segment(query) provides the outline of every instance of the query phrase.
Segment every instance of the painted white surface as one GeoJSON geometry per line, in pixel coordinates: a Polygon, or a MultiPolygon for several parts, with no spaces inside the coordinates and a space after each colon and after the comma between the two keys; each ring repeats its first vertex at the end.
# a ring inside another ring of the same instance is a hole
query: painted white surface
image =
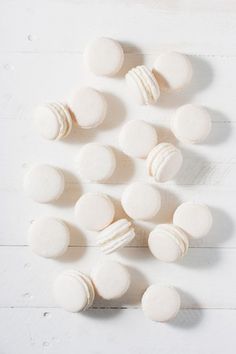
{"type": "Polygon", "coordinates": [[[235,352],[236,296],[235,278],[236,260],[235,196],[236,162],[235,141],[236,105],[235,100],[236,48],[235,44],[236,8],[234,1],[190,1],[79,0],[44,0],[40,1],[22,0],[3,0],[0,4],[0,202],[1,219],[0,238],[0,354],[31,353],[100,353],[147,353],[216,354],[226,352],[230,354],[235,352]],[[117,207],[117,218],[124,215],[118,201],[126,184],[135,180],[147,180],[144,161],[132,160],[122,155],[118,145],[118,135],[121,125],[129,119],[144,119],[156,126],[160,141],[175,141],[168,129],[170,117],[176,107],[187,102],[202,104],[210,109],[214,123],[212,134],[202,146],[181,146],[186,162],[177,180],[160,186],[164,208],[152,223],[136,223],[137,237],[131,246],[115,256],[130,267],[133,286],[123,299],[109,303],[98,300],[86,315],[68,314],[56,308],[51,295],[51,281],[61,269],[77,266],[88,273],[101,254],[95,246],[95,234],[81,229],[74,218],[73,207],[80,194],[87,191],[102,191],[111,195],[117,207]],[[75,129],[67,141],[54,143],[43,141],[32,129],[31,118],[34,105],[44,101],[63,99],[74,85],[87,84],[99,89],[106,94],[110,108],[107,121],[98,129],[89,131],[75,129]],[[195,77],[189,88],[177,94],[163,96],[156,107],[139,107],[134,105],[125,88],[122,75],[131,67],[141,63],[151,65],[157,53],[163,49],[173,49],[188,53],[193,64],[195,77]],[[214,226],[208,237],[191,243],[191,248],[186,258],[178,264],[162,264],[153,258],[146,248],[147,235],[155,222],[169,222],[178,203],[188,200],[195,200],[207,203],[213,210],[214,226]],[[60,260],[55,261],[42,259],[31,253],[26,245],[28,224],[41,215],[56,215],[69,223],[72,233],[71,246],[67,254],[60,260]],[[67,187],[63,198],[53,205],[39,205],[26,198],[22,190],[22,179],[25,171],[34,161],[51,163],[65,170],[67,187]],[[111,144],[115,149],[120,168],[108,184],[100,185],[84,183],[75,169],[74,158],[81,146],[94,139],[111,144]],[[146,320],[139,308],[140,297],[147,284],[159,280],[167,281],[177,286],[181,292],[184,309],[172,324],[159,324],[146,320]],[[125,49],[125,67],[117,78],[97,78],[84,67],[82,53],[87,41],[97,35],[111,36],[121,41],[125,49]]]}

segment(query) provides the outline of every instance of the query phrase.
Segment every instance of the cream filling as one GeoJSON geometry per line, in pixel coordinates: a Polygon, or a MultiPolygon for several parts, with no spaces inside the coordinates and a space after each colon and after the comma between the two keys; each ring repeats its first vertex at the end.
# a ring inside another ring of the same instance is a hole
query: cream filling
{"type": "Polygon", "coordinates": [[[127,244],[134,238],[135,234],[134,230],[132,227],[128,232],[115,238],[109,240],[101,245],[101,250],[106,254],[112,253],[113,252],[123,247],[127,244]]]}
{"type": "Polygon", "coordinates": [[[182,257],[186,254],[189,246],[189,242],[187,236],[184,231],[180,230],[178,227],[170,225],[162,225],[162,230],[166,236],[172,239],[177,245],[180,248],[182,257]]]}

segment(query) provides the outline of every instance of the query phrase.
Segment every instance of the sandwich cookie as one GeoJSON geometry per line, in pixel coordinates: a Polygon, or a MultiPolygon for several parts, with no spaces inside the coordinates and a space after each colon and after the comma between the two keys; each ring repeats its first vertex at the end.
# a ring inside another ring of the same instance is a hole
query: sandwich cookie
{"type": "Polygon", "coordinates": [[[102,230],[110,224],[111,224],[114,218],[115,213],[115,209],[113,203],[107,195],[100,193],[86,193],[78,200],[75,206],[75,211],[76,217],[80,224],[85,228],[89,230],[98,231],[102,230]]]}
{"type": "Polygon", "coordinates": [[[80,127],[86,129],[94,128],[100,125],[104,121],[107,111],[107,103],[104,96],[101,93],[94,89],[89,87],[82,87],[84,88],[79,88],[70,93],[69,97],[67,99],[67,103],[70,109],[73,114],[74,118],[80,127]]]}
{"type": "Polygon", "coordinates": [[[185,202],[178,207],[175,212],[173,218],[173,223],[178,226],[186,232],[194,239],[198,239],[203,237],[207,235],[210,230],[212,226],[213,221],[212,216],[210,209],[206,205],[198,203],[190,202],[185,202]]]}
{"type": "Polygon", "coordinates": [[[135,158],[146,158],[148,154],[158,143],[158,139],[156,131],[154,127],[147,123],[141,120],[132,120],[125,124],[122,129],[120,134],[119,139],[120,146],[123,152],[128,155],[135,158]]]}
{"type": "Polygon", "coordinates": [[[187,56],[180,53],[174,52],[168,52],[162,54],[158,56],[154,63],[153,68],[153,73],[161,88],[161,90],[169,92],[181,89],[187,85],[191,81],[193,72],[191,63],[187,56]]]}
{"type": "Polygon", "coordinates": [[[148,155],[147,160],[147,166],[148,174],[153,177],[158,182],[164,182],[170,180],[176,176],[182,165],[183,159],[181,151],[173,145],[169,143],[160,143],[152,149],[148,155]]]}
{"type": "Polygon", "coordinates": [[[85,145],[81,148],[80,152],[76,161],[78,171],[83,178],[90,181],[97,182],[103,182],[107,180],[111,177],[115,170],[116,166],[116,159],[112,149],[108,146],[97,143],[90,143],[85,145]]]}
{"type": "Polygon", "coordinates": [[[109,261],[104,261],[100,264],[95,267],[92,271],[91,276],[93,283],[97,292],[103,299],[110,300],[116,299],[122,297],[127,291],[130,285],[130,275],[127,269],[121,264],[115,261],[111,261],[107,260],[109,261]]]}
{"type": "Polygon", "coordinates": [[[154,321],[165,322],[175,318],[178,313],[180,309],[181,303],[180,295],[174,287],[168,285],[160,284],[153,284],[147,288],[144,294],[141,301],[142,305],[142,309],[146,317],[154,321]]]}
{"type": "Polygon", "coordinates": [[[46,164],[39,164],[32,167],[26,174],[24,180],[24,189],[28,196],[37,202],[42,203],[46,203],[54,201],[58,199],[63,193],[65,184],[64,180],[64,176],[62,172],[58,169],[53,167],[46,164]]]}
{"type": "Polygon", "coordinates": [[[70,239],[70,233],[68,228],[65,223],[61,220],[51,217],[45,217],[37,220],[32,223],[29,229],[28,243],[32,251],[38,255],[42,257],[49,258],[55,258],[60,256],[64,254],[68,247],[70,239]]]}
{"type": "Polygon", "coordinates": [[[113,223],[99,233],[98,238],[98,242],[97,242],[100,247],[102,252],[106,254],[109,254],[114,252],[122,248],[126,245],[132,241],[135,236],[135,232],[133,227],[131,223],[126,219],[121,219],[113,223]]]}
{"type": "Polygon", "coordinates": [[[159,191],[151,185],[147,183],[136,182],[129,185],[124,191],[122,195],[121,203],[124,210],[129,217],[136,220],[148,220],[152,218],[157,214],[160,209],[161,205],[161,196],[159,191]]]}
{"type": "Polygon", "coordinates": [[[211,117],[207,110],[203,107],[191,104],[187,104],[178,108],[173,116],[171,120],[171,129],[176,138],[184,143],[194,144],[199,143],[206,139],[210,132],[212,127],[211,117]]]}
{"type": "Polygon", "coordinates": [[[188,237],[185,231],[175,225],[171,224],[161,224],[156,226],[149,236],[148,241],[148,245],[151,252],[156,258],[162,261],[167,262],[173,262],[184,256],[187,253],[189,245],[188,237]]]}
{"type": "Polygon", "coordinates": [[[34,112],[34,120],[36,128],[40,135],[44,138],[48,140],[59,140],[68,136],[72,128],[72,118],[68,107],[64,104],[57,102],[53,103],[49,103],[41,105],[36,108],[34,112]]]}
{"type": "Polygon", "coordinates": [[[147,105],[156,103],[160,95],[160,91],[159,86],[154,76],[150,70],[146,66],[142,65],[134,68],[129,71],[126,75],[126,82],[129,89],[131,93],[139,104],[145,104],[147,105]]]}
{"type": "Polygon", "coordinates": [[[66,270],[57,277],[53,285],[53,289],[54,297],[58,305],[67,311],[72,312],[78,312],[83,311],[92,306],[94,299],[95,294],[93,285],[91,280],[88,276],[77,270],[66,270]]]}
{"type": "Polygon", "coordinates": [[[123,64],[124,60],[124,53],[122,48],[119,42],[109,38],[101,37],[97,38],[88,44],[85,50],[84,55],[85,62],[88,67],[95,75],[104,76],[113,76],[117,74],[120,70],[123,64]]]}

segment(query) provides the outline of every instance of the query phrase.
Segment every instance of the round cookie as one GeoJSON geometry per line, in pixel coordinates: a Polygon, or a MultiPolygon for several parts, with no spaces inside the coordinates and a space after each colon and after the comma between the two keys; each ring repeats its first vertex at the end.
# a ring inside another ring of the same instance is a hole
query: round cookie
{"type": "Polygon", "coordinates": [[[64,222],[58,219],[51,217],[45,217],[37,220],[32,223],[29,229],[28,242],[30,247],[33,252],[42,257],[49,258],[55,258],[60,256],[64,254],[68,247],[70,239],[70,233],[68,228],[64,222]]]}
{"type": "Polygon", "coordinates": [[[80,127],[86,129],[94,128],[100,125],[104,121],[107,111],[107,103],[105,97],[101,93],[94,89],[89,87],[84,87],[73,90],[70,94],[67,99],[67,103],[70,109],[74,116],[74,118],[80,127]]]}
{"type": "Polygon", "coordinates": [[[132,157],[139,158],[146,158],[148,154],[154,147],[158,142],[157,134],[155,128],[149,124],[141,120],[132,120],[125,124],[122,129],[120,133],[119,140],[122,151],[126,154],[132,157]]]}
{"type": "Polygon", "coordinates": [[[206,109],[202,107],[195,105],[191,104],[187,104],[178,108],[173,116],[171,120],[171,129],[176,138],[182,142],[192,144],[199,143],[206,139],[210,132],[212,127],[212,124],[210,115],[206,109]]]}
{"type": "Polygon", "coordinates": [[[77,159],[77,167],[78,171],[83,178],[95,182],[103,182],[110,178],[114,172],[116,165],[116,161],[115,156],[112,150],[109,146],[96,143],[91,143],[84,145],[81,149],[77,159]]]}
{"type": "Polygon", "coordinates": [[[178,207],[175,212],[173,218],[173,223],[181,228],[186,232],[194,239],[198,239],[203,237],[207,235],[210,230],[212,226],[212,215],[210,209],[206,205],[198,203],[190,202],[185,202],[178,207]]]}
{"type": "Polygon", "coordinates": [[[115,40],[108,38],[100,37],[90,42],[87,46],[85,50],[84,56],[85,62],[88,67],[95,75],[104,76],[113,76],[117,74],[120,70],[123,64],[124,58],[124,53],[122,48],[119,42],[115,40]]]}
{"type": "Polygon", "coordinates": [[[168,321],[172,319],[176,316],[180,309],[181,304],[181,300],[178,292],[174,287],[162,284],[153,284],[147,288],[142,298],[142,309],[146,317],[147,317],[154,321],[164,322],[168,321]]]}
{"type": "Polygon", "coordinates": [[[161,196],[158,190],[151,185],[147,183],[136,182],[129,185],[124,191],[122,195],[121,203],[124,210],[128,216],[135,220],[147,220],[153,218],[157,214],[160,209],[161,205],[161,196]]]}
{"type": "Polygon", "coordinates": [[[151,252],[156,258],[162,261],[167,262],[172,262],[176,261],[187,253],[189,245],[188,239],[187,235],[184,230],[175,225],[171,224],[161,224],[156,226],[149,236],[148,241],[148,245],[151,252]]]}
{"type": "Polygon", "coordinates": [[[158,56],[154,63],[153,68],[153,72],[162,90],[169,92],[181,89],[187,85],[191,80],[193,71],[191,63],[187,56],[180,53],[174,52],[168,52],[162,54],[158,56]]]}
{"type": "Polygon", "coordinates": [[[35,201],[41,203],[46,203],[51,202],[56,200],[60,197],[64,190],[64,175],[60,170],[48,165],[44,164],[39,164],[32,167],[26,174],[24,180],[24,188],[28,196],[30,197],[35,201]]]}
{"type": "Polygon", "coordinates": [[[119,263],[115,261],[111,261],[107,260],[109,261],[104,261],[100,264],[95,267],[92,271],[91,276],[93,283],[98,294],[103,298],[107,300],[117,299],[123,296],[127,291],[130,285],[130,277],[129,273],[125,267],[119,263]]]}
{"type": "Polygon", "coordinates": [[[115,213],[115,209],[113,204],[111,200],[105,194],[99,193],[86,193],[78,200],[75,206],[75,211],[76,217],[81,225],[88,230],[99,231],[111,224],[114,218],[115,213]]]}

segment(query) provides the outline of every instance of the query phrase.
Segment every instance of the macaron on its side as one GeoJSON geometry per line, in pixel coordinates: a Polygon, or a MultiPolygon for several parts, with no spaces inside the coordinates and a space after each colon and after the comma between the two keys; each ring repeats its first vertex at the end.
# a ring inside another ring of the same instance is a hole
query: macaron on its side
{"type": "Polygon", "coordinates": [[[171,286],[162,284],[153,284],[147,288],[143,295],[141,302],[143,311],[146,317],[154,321],[163,322],[169,321],[176,317],[180,309],[181,303],[181,299],[179,294],[175,288],[171,286]]]}
{"type": "Polygon", "coordinates": [[[31,225],[29,229],[28,238],[28,243],[32,251],[38,255],[42,257],[49,258],[55,258],[59,257],[65,253],[69,245],[70,237],[70,233],[69,229],[65,223],[61,220],[51,217],[44,217],[34,221],[31,225]]]}
{"type": "Polygon", "coordinates": [[[90,70],[92,72],[96,75],[101,76],[113,76],[117,74],[120,70],[123,64],[124,60],[124,52],[122,47],[119,42],[113,39],[104,37],[100,37],[95,39],[89,43],[86,47],[84,54],[85,63],[90,70]]]}

